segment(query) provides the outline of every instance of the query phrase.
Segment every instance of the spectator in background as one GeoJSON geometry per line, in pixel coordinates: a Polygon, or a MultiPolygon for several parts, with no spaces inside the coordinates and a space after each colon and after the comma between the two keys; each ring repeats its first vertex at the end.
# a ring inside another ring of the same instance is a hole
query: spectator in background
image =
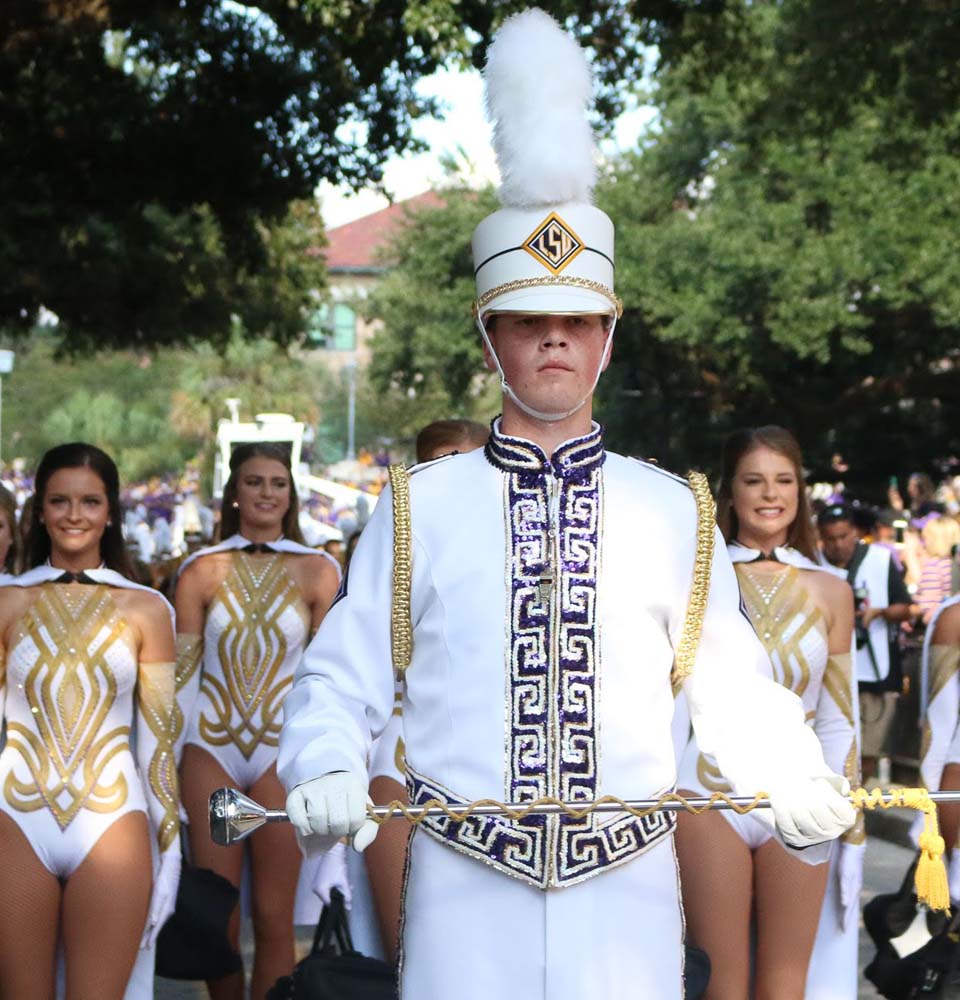
{"type": "Polygon", "coordinates": [[[864,778],[875,775],[877,758],[882,755],[902,685],[902,676],[898,638],[899,625],[910,617],[910,594],[889,550],[880,544],[866,544],[860,540],[854,524],[855,512],[845,505],[834,505],[823,510],[817,518],[824,559],[828,564],[844,571],[855,595],[856,616],[856,667],[861,719],[861,758],[864,778]]]}
{"type": "Polygon", "coordinates": [[[914,599],[924,624],[928,624],[938,606],[951,595],[952,581],[952,566],[955,547],[960,543],[960,525],[955,518],[933,515],[922,526],[919,537],[912,531],[908,536],[913,542],[905,548],[904,556],[907,569],[907,580],[915,580],[916,588],[914,599]]]}
{"type": "Polygon", "coordinates": [[[430,461],[447,455],[466,453],[485,445],[489,437],[489,427],[475,421],[463,419],[438,420],[426,426],[418,433],[416,441],[416,454],[418,463],[430,461]]]}
{"type": "MultiPolygon", "coordinates": [[[[860,542],[868,544],[872,541],[877,519],[877,513],[874,507],[853,500],[847,507],[850,523],[855,531],[860,542]]],[[[838,506],[835,503],[832,507],[838,506]]]]}
{"type": "Polygon", "coordinates": [[[17,521],[17,508],[15,496],[5,487],[0,486],[0,572],[7,574],[16,574],[20,568],[20,537],[17,521]]]}
{"type": "Polygon", "coordinates": [[[914,472],[909,477],[907,487],[909,507],[906,508],[894,477],[888,490],[888,502],[893,509],[899,512],[903,512],[908,509],[910,516],[915,519],[925,517],[931,513],[944,513],[944,507],[935,500],[935,489],[931,477],[924,473],[914,472]]]}
{"type": "Polygon", "coordinates": [[[921,518],[927,516],[931,513],[944,513],[944,508],[935,498],[935,488],[931,477],[924,473],[912,473],[908,481],[908,495],[910,499],[910,513],[915,518],[921,518]]]}
{"type": "Polygon", "coordinates": [[[896,567],[903,575],[904,567],[901,552],[903,541],[897,538],[897,524],[903,530],[905,523],[899,513],[891,508],[885,508],[878,513],[876,523],[874,527],[874,545],[888,550],[896,567]]]}

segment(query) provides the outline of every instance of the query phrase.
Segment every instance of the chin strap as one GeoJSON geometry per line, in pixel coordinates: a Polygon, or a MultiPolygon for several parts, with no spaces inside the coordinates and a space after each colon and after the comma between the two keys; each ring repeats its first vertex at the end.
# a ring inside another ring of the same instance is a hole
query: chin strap
{"type": "Polygon", "coordinates": [[[612,317],[610,327],[595,377],[588,393],[573,407],[567,411],[556,413],[549,413],[537,410],[522,400],[506,380],[505,375],[496,352],[490,340],[481,316],[477,315],[476,322],[484,343],[493,359],[500,378],[501,388],[525,414],[535,419],[551,423],[566,419],[582,408],[591,397],[598,383],[609,350],[617,320],[616,314],[612,317]]]}

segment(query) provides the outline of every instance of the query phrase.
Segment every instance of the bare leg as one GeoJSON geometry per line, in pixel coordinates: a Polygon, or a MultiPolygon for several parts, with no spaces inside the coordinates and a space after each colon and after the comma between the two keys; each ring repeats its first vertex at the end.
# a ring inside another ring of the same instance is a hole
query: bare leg
{"type": "Polygon", "coordinates": [[[710,983],[706,995],[707,1000],[746,1000],[749,989],[750,955],[750,922],[752,898],[753,862],[750,849],[725,819],[716,811],[696,816],[681,813],[678,818],[676,844],[680,868],[684,909],[689,939],[709,955],[711,963],[710,983]]]}
{"type": "Polygon", "coordinates": [[[814,945],[830,864],[812,866],[790,855],[778,842],[770,840],[754,853],[757,938],[756,961],[756,1000],[803,1000],[808,966],[814,945]]]}
{"type": "MultiPolygon", "coordinates": [[[[221,787],[237,787],[235,783],[215,759],[205,749],[189,743],[184,749],[181,770],[181,794],[189,820],[189,840],[193,863],[199,867],[208,868],[239,887],[242,873],[243,844],[226,847],[217,846],[212,840],[209,831],[209,798],[214,790],[221,787]]],[[[241,971],[206,983],[212,1000],[244,1000],[244,977],[241,971]]],[[[233,948],[239,952],[240,911],[236,907],[228,926],[228,938],[233,948]]]]}
{"type": "MultiPolygon", "coordinates": [[[[957,846],[958,836],[960,832],[960,803],[942,803],[938,807],[941,834],[949,852],[957,846]]],[[[951,791],[960,790],[960,764],[954,763],[948,763],[944,769],[940,786],[943,791],[951,791]]]]}
{"type": "Polygon", "coordinates": [[[39,860],[22,832],[8,815],[0,813],[0,898],[4,902],[0,906],[0,997],[30,997],[39,1000],[53,1000],[55,987],[55,963],[61,892],[59,881],[39,860]]]}
{"type": "MultiPolygon", "coordinates": [[[[373,843],[365,850],[364,855],[383,945],[389,962],[396,963],[399,939],[405,858],[412,827],[404,818],[394,817],[383,825],[373,843]]],[[[384,776],[373,778],[370,787],[370,795],[376,805],[386,805],[395,800],[407,803],[406,789],[395,780],[384,776]]]]}
{"type": "Polygon", "coordinates": [[[136,959],[147,916],[152,885],[150,830],[146,814],[138,811],[123,815],[102,835],[67,882],[63,894],[63,939],[66,970],[66,1000],[85,1000],[94,996],[100,1000],[122,1000],[136,959]]]}
{"type": "MultiPolygon", "coordinates": [[[[250,837],[255,954],[251,991],[251,1000],[261,1000],[279,977],[291,974],[295,963],[294,907],[297,884],[301,866],[301,856],[292,826],[288,824],[267,824],[250,837]]],[[[251,797],[268,808],[284,808],[286,794],[273,766],[249,789],[251,797]]]]}

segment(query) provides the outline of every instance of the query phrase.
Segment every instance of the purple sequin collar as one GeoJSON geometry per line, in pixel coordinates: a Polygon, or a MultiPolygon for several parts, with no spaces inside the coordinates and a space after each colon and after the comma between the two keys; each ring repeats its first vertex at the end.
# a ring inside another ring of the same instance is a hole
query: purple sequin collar
{"type": "Polygon", "coordinates": [[[528,440],[503,434],[500,429],[500,417],[492,420],[490,437],[484,449],[485,456],[490,464],[504,473],[534,474],[544,475],[549,473],[560,479],[581,479],[600,467],[606,458],[603,443],[603,428],[595,421],[589,434],[565,442],[558,447],[550,459],[537,444],[528,440]]]}

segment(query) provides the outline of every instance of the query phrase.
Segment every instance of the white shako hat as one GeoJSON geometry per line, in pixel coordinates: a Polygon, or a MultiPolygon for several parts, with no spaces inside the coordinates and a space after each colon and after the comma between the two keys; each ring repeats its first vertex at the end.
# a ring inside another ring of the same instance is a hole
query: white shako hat
{"type": "Polygon", "coordinates": [[[494,144],[501,175],[500,199],[504,207],[484,219],[474,231],[472,245],[477,292],[474,308],[478,323],[490,312],[621,315],[622,305],[614,291],[614,227],[609,217],[590,203],[596,178],[594,141],[586,112],[592,96],[592,75],[581,47],[548,15],[535,7],[505,20],[490,47],[484,74],[488,118],[494,123],[494,144]]]}

